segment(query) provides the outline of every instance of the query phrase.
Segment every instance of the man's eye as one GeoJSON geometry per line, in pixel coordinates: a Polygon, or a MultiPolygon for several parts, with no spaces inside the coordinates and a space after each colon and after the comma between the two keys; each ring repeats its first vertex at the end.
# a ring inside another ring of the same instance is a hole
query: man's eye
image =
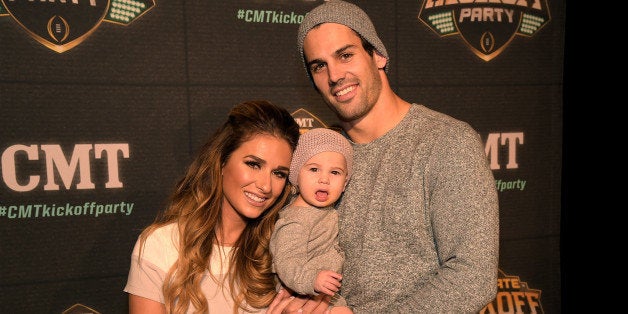
{"type": "Polygon", "coordinates": [[[324,67],[324,64],[316,64],[311,67],[311,72],[317,72],[321,71],[324,67]]]}
{"type": "Polygon", "coordinates": [[[349,53],[344,53],[341,55],[341,59],[346,60],[351,58],[353,54],[349,53]]]}

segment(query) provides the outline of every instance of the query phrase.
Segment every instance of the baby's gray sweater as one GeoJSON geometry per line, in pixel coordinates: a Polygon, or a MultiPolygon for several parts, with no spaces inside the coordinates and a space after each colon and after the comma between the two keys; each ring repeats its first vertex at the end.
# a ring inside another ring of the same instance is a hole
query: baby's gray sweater
{"type": "Polygon", "coordinates": [[[493,177],[479,136],[468,124],[414,103],[409,112],[395,128],[371,143],[354,145],[354,172],[339,206],[339,243],[346,255],[341,294],[356,313],[475,313],[495,298],[497,287],[499,233],[498,199],[493,177]]]}
{"type": "Polygon", "coordinates": [[[274,269],[283,284],[300,294],[316,295],[314,288],[315,279],[320,270],[330,270],[341,273],[344,260],[344,255],[338,244],[338,213],[334,207],[317,208],[312,206],[295,206],[290,204],[280,211],[270,243],[270,250],[273,256],[273,263],[274,269]]]}

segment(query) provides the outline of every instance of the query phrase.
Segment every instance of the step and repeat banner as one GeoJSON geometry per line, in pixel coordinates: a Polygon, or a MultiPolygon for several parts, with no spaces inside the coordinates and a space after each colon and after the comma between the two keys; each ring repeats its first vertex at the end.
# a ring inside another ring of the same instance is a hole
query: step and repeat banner
{"type": "MultiPolygon", "coordinates": [[[[304,15],[324,0],[233,0],[229,1],[91,0],[56,1],[0,0],[0,313],[127,313],[128,304],[125,286],[133,245],[143,227],[150,223],[204,139],[223,122],[230,107],[245,100],[266,99],[288,108],[303,129],[335,125],[338,121],[311,86],[296,50],[296,33],[304,15]]],[[[433,0],[354,1],[370,15],[390,56],[389,79],[401,98],[424,105],[470,123],[482,137],[500,198],[500,265],[497,296],[481,313],[561,313],[561,275],[560,246],[565,0],[512,0],[490,1],[433,0]]]]}

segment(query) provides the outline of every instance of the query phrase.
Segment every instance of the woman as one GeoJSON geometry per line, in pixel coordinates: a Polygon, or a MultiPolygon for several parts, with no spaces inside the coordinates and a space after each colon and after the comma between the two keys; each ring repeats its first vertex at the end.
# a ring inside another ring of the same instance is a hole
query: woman
{"type": "Polygon", "coordinates": [[[141,234],[133,251],[128,281],[124,291],[129,292],[129,313],[232,313],[264,312],[276,296],[277,281],[272,271],[272,260],[269,250],[269,240],[279,211],[286,203],[290,187],[286,184],[292,155],[299,137],[299,127],[287,111],[264,101],[250,101],[235,106],[229,114],[228,120],[210,137],[188,169],[184,178],[178,183],[167,207],[141,234]]]}

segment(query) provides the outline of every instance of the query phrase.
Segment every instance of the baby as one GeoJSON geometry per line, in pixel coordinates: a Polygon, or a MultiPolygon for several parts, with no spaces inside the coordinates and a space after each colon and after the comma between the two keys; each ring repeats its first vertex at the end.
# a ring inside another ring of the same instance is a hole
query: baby
{"type": "Polygon", "coordinates": [[[353,150],[349,141],[339,132],[324,128],[315,128],[301,135],[291,163],[289,180],[293,187],[294,195],[290,203],[281,210],[271,239],[270,246],[275,271],[284,285],[299,294],[315,295],[322,294],[333,296],[332,306],[346,306],[345,299],[335,294],[340,290],[344,255],[338,244],[338,214],[334,206],[342,195],[351,175],[353,159],[353,150]]]}

